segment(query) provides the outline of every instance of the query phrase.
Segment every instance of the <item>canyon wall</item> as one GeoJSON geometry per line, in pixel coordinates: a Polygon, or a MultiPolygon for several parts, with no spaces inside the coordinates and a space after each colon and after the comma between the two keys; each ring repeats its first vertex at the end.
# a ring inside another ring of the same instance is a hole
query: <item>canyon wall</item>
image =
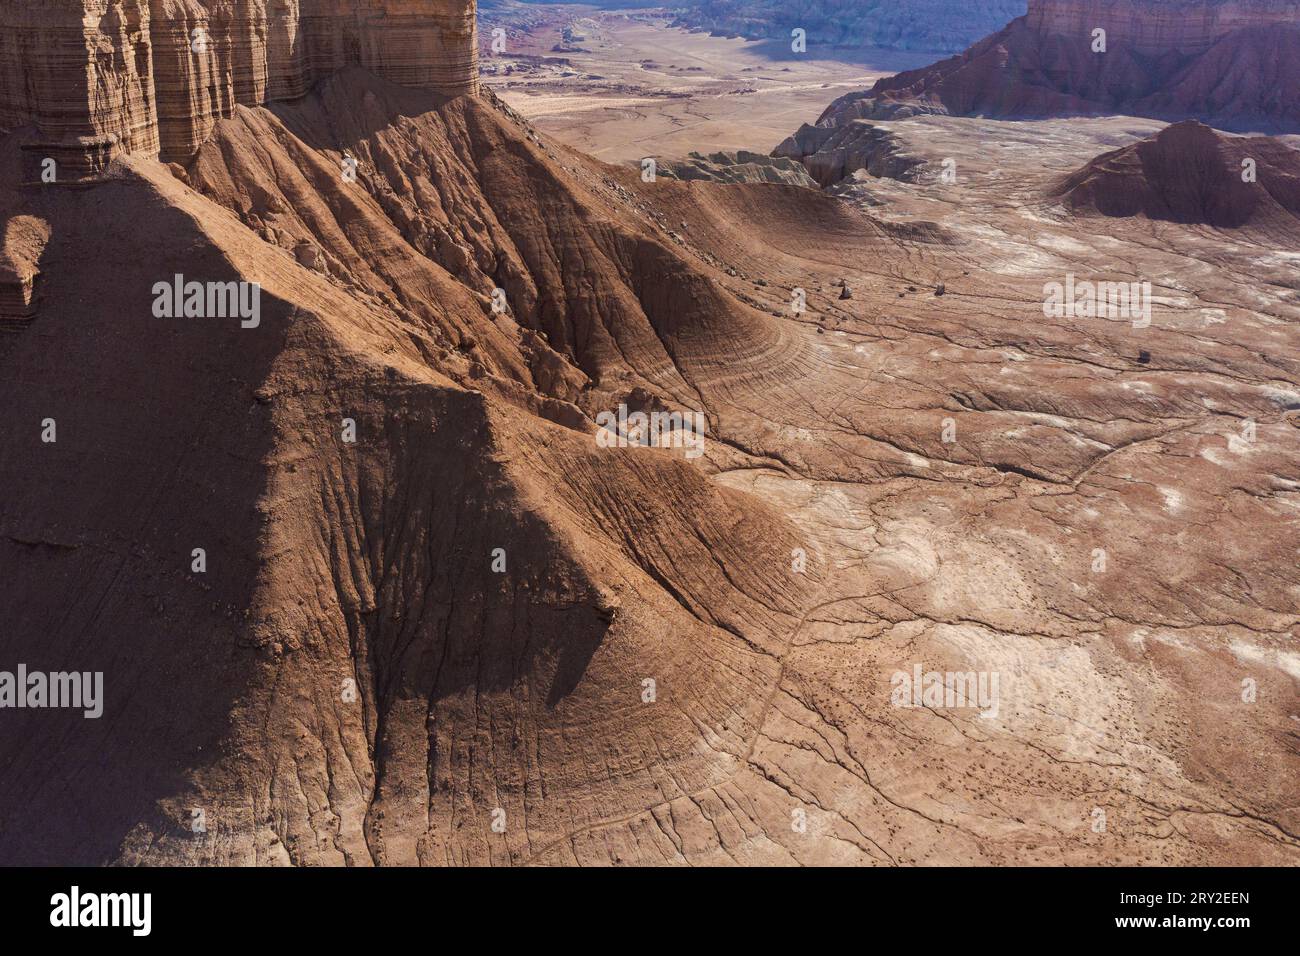
{"type": "Polygon", "coordinates": [[[1120,42],[1136,52],[1156,55],[1172,52],[1187,54],[1201,53],[1232,32],[1247,27],[1271,26],[1296,27],[1298,13],[1296,0],[1029,0],[1027,25],[1040,36],[1077,37],[1090,35],[1095,28],[1105,28],[1109,41],[1120,42]]]}
{"type": "Polygon", "coordinates": [[[1030,0],[1028,13],[955,57],[879,80],[871,89],[840,97],[822,114],[818,126],[836,126],[858,119],[898,119],[926,112],[997,117],[1031,117],[1122,114],[1171,120],[1198,119],[1227,130],[1300,132],[1300,0],[1030,0]],[[1095,47],[1094,30],[1105,30],[1105,50],[1095,47]]]}
{"type": "Polygon", "coordinates": [[[185,161],[207,137],[214,123],[240,104],[253,105],[301,97],[314,82],[346,65],[359,65],[392,82],[458,95],[477,91],[477,48],[474,0],[7,0],[0,10],[0,130],[31,126],[36,132],[26,145],[34,174],[46,157],[56,160],[59,180],[94,178],[120,152],[159,154],[166,161],[185,161]]]}
{"type": "Polygon", "coordinates": [[[54,159],[60,169],[78,170],[80,176],[103,167],[112,151],[158,152],[159,142],[154,110],[150,42],[150,0],[7,0],[0,8],[0,130],[35,124],[43,149],[40,156],[54,159]]]}

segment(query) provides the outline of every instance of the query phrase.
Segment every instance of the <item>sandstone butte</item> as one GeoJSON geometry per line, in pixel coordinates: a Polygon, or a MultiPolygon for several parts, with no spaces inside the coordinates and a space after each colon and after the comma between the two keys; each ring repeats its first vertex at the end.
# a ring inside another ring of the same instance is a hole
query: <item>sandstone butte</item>
{"type": "Polygon", "coordinates": [[[1192,119],[1172,125],[1139,142],[1099,156],[1058,183],[1052,193],[1074,211],[1091,211],[1114,217],[1138,216],[1189,224],[1203,224],[1231,230],[1246,229],[1262,234],[1279,247],[1289,246],[1300,232],[1300,152],[1271,137],[1230,137],[1192,119]]]}
{"type": "Polygon", "coordinates": [[[27,144],[32,157],[54,157],[68,177],[96,175],[121,153],[158,155],[165,161],[186,161],[236,105],[257,105],[299,98],[319,79],[346,65],[355,64],[395,83],[456,93],[474,92],[478,82],[475,5],[469,0],[44,0],[8,0],[0,9],[0,129],[34,125],[36,136],[27,144]]]}
{"type": "Polygon", "coordinates": [[[64,709],[0,710],[0,862],[301,865],[1290,863],[1300,860],[1294,674],[1300,360],[1292,258],[1159,218],[1168,163],[1139,150],[1049,185],[1036,153],[1020,168],[975,181],[989,132],[937,128],[964,173],[958,192],[890,183],[947,224],[884,221],[818,190],[782,183],[651,182],[551,141],[473,81],[474,4],[5,3],[0,164],[0,573],[5,595],[0,667],[104,673],[101,719],[64,709]],[[1158,315],[1140,334],[1127,322],[1044,319],[1043,278],[1086,273],[1099,259],[1165,276],[1158,315]],[[704,456],[692,461],[673,448],[603,447],[593,423],[617,408],[704,416],[704,456]],[[892,675],[924,670],[1002,674],[1000,712],[892,705],[892,675]],[[174,278],[258,283],[261,321],[155,316],[153,288],[174,278]],[[31,160],[56,149],[61,179],[32,178],[31,160]]]}

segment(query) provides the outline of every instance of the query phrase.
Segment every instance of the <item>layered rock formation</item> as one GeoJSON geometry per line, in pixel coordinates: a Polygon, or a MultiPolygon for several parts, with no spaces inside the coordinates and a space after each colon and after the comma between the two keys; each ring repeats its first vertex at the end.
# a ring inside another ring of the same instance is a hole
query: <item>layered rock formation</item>
{"type": "Polygon", "coordinates": [[[150,0],[53,0],[49,2],[12,1],[0,6],[0,130],[35,125],[40,157],[53,159],[66,178],[80,178],[101,171],[117,152],[157,153],[159,142],[152,69],[150,0]]]}
{"type": "Polygon", "coordinates": [[[457,95],[477,89],[476,25],[473,0],[55,0],[54,4],[16,0],[0,9],[0,130],[32,125],[36,132],[28,147],[37,158],[55,158],[63,181],[97,175],[115,155],[127,153],[160,154],[164,160],[186,160],[209,135],[215,121],[231,114],[235,106],[299,98],[313,82],[348,64],[360,65],[396,83],[457,95]]]}
{"type": "Polygon", "coordinates": [[[1002,117],[1025,116],[1124,114],[1170,119],[1200,118],[1226,128],[1300,128],[1300,2],[1288,0],[1031,0],[1028,14],[951,59],[879,81],[869,90],[840,98],[824,113],[821,123],[842,123],[854,118],[895,118],[928,112],[1002,117]],[[1105,50],[1095,49],[1097,30],[1105,31],[1105,50]]]}
{"type": "Polygon", "coordinates": [[[1229,137],[1193,120],[1170,126],[1149,138],[1098,157],[1054,187],[1053,194],[1073,210],[1118,217],[1143,216],[1153,219],[1234,229],[1249,227],[1276,234],[1277,240],[1293,246],[1300,236],[1300,152],[1271,137],[1229,137]]]}
{"type": "Polygon", "coordinates": [[[802,164],[790,158],[764,155],[744,150],[715,152],[706,156],[697,152],[690,154],[686,160],[660,164],[659,174],[674,179],[736,183],[766,182],[816,188],[816,183],[802,164]]]}
{"type": "Polygon", "coordinates": [[[772,155],[797,160],[803,164],[819,185],[829,187],[859,171],[864,171],[870,176],[912,181],[918,177],[926,161],[904,150],[895,133],[863,120],[853,120],[842,125],[814,126],[806,124],[775,148],[772,155]]]}
{"type": "Polygon", "coordinates": [[[955,52],[1025,12],[1025,0],[792,0],[695,0],[678,13],[675,24],[725,35],[757,39],[771,38],[789,42],[792,28],[804,28],[810,43],[852,47],[865,46],[933,52],[955,52]]]}
{"type": "MultiPolygon", "coordinates": [[[[649,203],[593,162],[557,154],[490,97],[439,98],[349,68],[332,75],[296,104],[234,109],[184,168],[127,156],[114,178],[89,190],[21,189],[31,216],[7,221],[5,250],[32,260],[31,218],[43,222],[61,272],[48,281],[35,324],[0,343],[4,400],[39,378],[27,399],[66,430],[39,466],[0,461],[0,566],[19,601],[0,647],[4,660],[75,659],[106,676],[108,719],[61,732],[64,713],[6,711],[0,742],[0,857],[13,861],[433,863],[541,860],[580,818],[596,824],[614,807],[654,804],[667,778],[694,789],[721,783],[757,728],[778,650],[820,574],[771,576],[800,543],[785,516],[738,491],[717,487],[679,452],[599,446],[590,421],[602,408],[707,409],[724,398],[708,358],[726,344],[725,384],[741,359],[772,371],[804,354],[772,317],[736,300],[701,261],[648,218],[649,203]],[[210,320],[159,321],[150,308],[153,282],[174,275],[260,282],[262,314],[257,328],[210,320]],[[134,541],[108,607],[66,629],[49,618],[54,593],[96,593],[102,543],[134,541]],[[75,430],[113,442],[102,471],[65,467],[75,430]],[[211,820],[205,836],[177,826],[194,797],[174,798],[180,766],[211,820]],[[474,824],[485,800],[509,815],[506,839],[474,824]],[[102,431],[124,402],[140,409],[123,432],[102,431]],[[661,707],[640,704],[643,677],[663,687],[661,707]],[[343,148],[360,161],[356,183],[338,176],[343,148]],[[190,548],[207,548],[208,571],[193,573],[190,548]],[[345,417],[359,427],[355,445],[337,439],[345,417]],[[498,315],[489,303],[500,286],[510,307],[498,315]]],[[[857,237],[871,225],[807,189],[726,186],[742,208],[758,189],[788,195],[791,209],[820,209],[857,237]]],[[[0,176],[0,221],[20,189],[0,176]]],[[[706,233],[712,214],[672,210],[706,233]]],[[[653,189],[679,195],[698,184],[663,182],[653,189]]]]}
{"type": "Polygon", "coordinates": [[[1225,37],[1241,29],[1260,27],[1296,28],[1299,9],[1293,0],[1030,0],[1026,25],[1039,36],[1090,37],[1093,29],[1104,28],[1110,38],[1118,40],[1128,49],[1143,54],[1159,56],[1169,53],[1196,54],[1204,52],[1225,37]]]}
{"type": "MultiPolygon", "coordinates": [[[[844,202],[791,185],[641,181],[637,170],[604,165],[548,142],[489,96],[441,97],[348,68],[293,103],[234,109],[184,168],[128,156],[92,190],[21,187],[0,174],[0,213],[16,259],[39,254],[38,317],[0,344],[0,567],[8,598],[0,664],[104,673],[103,719],[64,709],[0,709],[0,859],[17,864],[1220,863],[1295,864],[1297,754],[1288,742],[1296,587],[1292,521],[1300,468],[1291,403],[1300,379],[1293,326],[1252,307],[1188,336],[1161,314],[1151,328],[1042,322],[1040,275],[1009,278],[980,271],[997,248],[908,244],[844,202]],[[1002,674],[1000,714],[895,704],[891,675],[918,667],[1002,674]],[[173,276],[260,284],[261,322],[155,316],[153,284],[173,276]],[[703,415],[704,454],[601,443],[595,416],[621,405],[703,415]],[[1224,447],[1247,416],[1259,429],[1248,455],[1224,447]],[[1240,705],[1242,675],[1258,680],[1259,703],[1240,705]],[[338,176],[344,149],[359,161],[355,183],[338,176]],[[1106,835],[1088,827],[1095,807],[1107,812],[1106,835]],[[790,311],[793,288],[806,290],[806,314],[790,311]],[[1101,547],[1112,573],[1087,571],[1101,547]]],[[[1227,307],[1241,284],[1228,272],[1191,303],[1227,307]]]]}

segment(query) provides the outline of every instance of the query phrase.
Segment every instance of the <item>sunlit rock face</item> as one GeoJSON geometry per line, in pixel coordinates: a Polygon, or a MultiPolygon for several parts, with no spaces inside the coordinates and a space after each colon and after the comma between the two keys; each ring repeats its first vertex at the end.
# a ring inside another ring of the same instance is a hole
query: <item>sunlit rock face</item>
{"type": "Polygon", "coordinates": [[[0,129],[36,125],[42,146],[41,155],[82,176],[100,171],[115,151],[157,152],[159,145],[154,108],[150,40],[150,4],[145,0],[13,0],[0,7],[0,129]]]}
{"type": "Polygon", "coordinates": [[[239,106],[300,98],[312,84],[343,66],[358,65],[396,83],[458,95],[478,90],[474,0],[53,0],[13,0],[0,9],[0,128],[35,127],[28,145],[30,176],[45,159],[55,159],[61,179],[94,178],[119,152],[156,154],[167,161],[187,159],[210,134],[213,124],[239,106]]]}
{"type": "Polygon", "coordinates": [[[1275,25],[1295,28],[1299,11],[1295,0],[1030,0],[1027,18],[1028,25],[1041,36],[1089,36],[1094,29],[1102,28],[1134,51],[1151,54],[1175,52],[1186,54],[1203,52],[1230,33],[1242,28],[1275,25]]]}

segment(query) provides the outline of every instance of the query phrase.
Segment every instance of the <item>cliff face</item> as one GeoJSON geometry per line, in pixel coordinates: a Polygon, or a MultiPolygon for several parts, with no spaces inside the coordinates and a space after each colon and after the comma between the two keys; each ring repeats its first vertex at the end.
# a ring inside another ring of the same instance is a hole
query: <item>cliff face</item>
{"type": "Polygon", "coordinates": [[[1297,25],[1298,9],[1294,0],[1122,0],[1031,0],[1026,18],[1028,26],[1040,36],[1090,36],[1093,29],[1100,27],[1134,51],[1147,54],[1179,53],[1202,53],[1230,33],[1243,28],[1270,25],[1293,27],[1297,25]]]}
{"type": "Polygon", "coordinates": [[[913,181],[919,177],[924,160],[903,150],[897,134],[860,119],[837,126],[812,126],[805,124],[773,150],[773,155],[800,161],[820,187],[830,187],[863,169],[871,176],[913,181]]]}
{"type": "Polygon", "coordinates": [[[150,5],[148,0],[13,0],[0,7],[0,128],[7,129],[32,124],[38,128],[42,156],[54,159],[60,169],[76,170],[79,176],[100,170],[115,149],[137,152],[158,152],[159,142],[154,113],[150,34],[150,5]]]}
{"type": "Polygon", "coordinates": [[[476,24],[474,0],[52,0],[9,0],[0,11],[0,129],[32,125],[36,134],[27,146],[31,162],[56,159],[60,180],[93,177],[118,153],[159,153],[162,159],[185,161],[208,136],[216,119],[229,115],[236,105],[255,105],[300,97],[314,82],[346,65],[359,65],[395,83],[456,95],[477,90],[476,24]]]}
{"type": "Polygon", "coordinates": [[[818,125],[838,125],[858,118],[887,119],[927,112],[992,116],[1037,116],[1125,114],[1177,120],[1192,118],[1211,121],[1224,128],[1300,129],[1300,0],[1031,0],[1028,13],[956,57],[879,81],[869,90],[840,98],[823,115],[818,125]],[[1106,30],[1106,51],[1093,51],[1093,32],[1106,30]]]}

